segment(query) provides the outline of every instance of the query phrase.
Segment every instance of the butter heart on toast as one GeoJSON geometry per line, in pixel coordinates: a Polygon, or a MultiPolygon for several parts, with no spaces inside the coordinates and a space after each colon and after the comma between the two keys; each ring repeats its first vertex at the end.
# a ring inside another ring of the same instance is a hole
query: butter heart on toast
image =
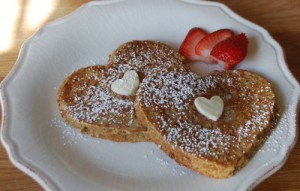
{"type": "Polygon", "coordinates": [[[62,116],[71,126],[82,129],[81,131],[95,137],[98,137],[115,141],[126,141],[130,142],[145,141],[149,140],[146,128],[141,126],[136,119],[135,111],[134,107],[135,93],[139,83],[150,73],[158,71],[163,71],[168,68],[177,67],[182,68],[183,57],[177,51],[165,44],[153,41],[131,41],[119,46],[110,56],[107,66],[96,65],[80,69],[76,71],[64,80],[59,89],[57,95],[57,102],[62,116]],[[132,78],[129,75],[139,75],[132,78]],[[131,90],[131,83],[135,83],[131,90]]]}
{"type": "Polygon", "coordinates": [[[215,178],[226,178],[231,176],[245,165],[263,143],[275,125],[278,114],[275,104],[275,96],[270,83],[262,77],[257,74],[247,71],[242,70],[226,71],[215,71],[202,78],[192,72],[175,70],[157,72],[147,76],[142,82],[137,94],[135,105],[138,121],[148,128],[150,139],[155,143],[161,146],[161,149],[180,164],[207,176],[215,178]],[[214,96],[218,96],[217,102],[209,105],[220,105],[222,108],[220,116],[216,120],[212,120],[207,116],[198,111],[195,102],[198,97],[203,97],[209,100],[214,96]],[[220,100],[219,98],[223,100],[223,107],[220,100]]]}

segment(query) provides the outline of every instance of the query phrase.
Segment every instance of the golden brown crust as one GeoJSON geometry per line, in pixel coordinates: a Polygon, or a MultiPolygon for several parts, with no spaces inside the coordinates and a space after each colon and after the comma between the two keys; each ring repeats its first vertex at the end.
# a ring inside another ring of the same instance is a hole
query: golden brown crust
{"type": "Polygon", "coordinates": [[[101,96],[105,99],[101,99],[99,94],[106,91],[106,87],[99,84],[106,76],[106,72],[107,70],[105,66],[91,66],[93,67],[82,68],[75,72],[63,81],[62,85],[61,85],[57,94],[57,101],[62,117],[72,126],[81,129],[81,131],[95,137],[98,137],[115,141],[126,141],[131,142],[144,141],[148,141],[149,139],[145,128],[141,127],[136,121],[130,121],[134,116],[134,112],[127,112],[133,110],[133,97],[124,97],[120,100],[109,95],[111,94],[106,94],[107,97],[101,96]],[[109,108],[106,107],[107,103],[111,106],[117,107],[114,112],[109,108]],[[107,101],[106,99],[110,99],[113,101],[107,101]],[[119,103],[123,103],[122,108],[119,103]],[[99,111],[94,112],[95,108],[99,111]],[[89,92],[94,95],[89,95],[89,92]],[[123,105],[127,104],[126,107],[123,105]],[[86,102],[90,101],[90,103],[86,102]]]}
{"type": "Polygon", "coordinates": [[[245,165],[263,143],[265,139],[270,133],[276,119],[275,104],[275,96],[271,89],[271,85],[264,79],[256,74],[246,71],[228,71],[214,72],[205,78],[201,79],[191,72],[174,71],[155,74],[145,78],[142,85],[139,90],[135,104],[138,120],[144,124],[148,129],[151,140],[161,146],[162,150],[181,164],[210,177],[219,178],[226,178],[231,176],[238,170],[245,165]],[[225,104],[224,111],[220,119],[216,122],[207,119],[198,112],[193,104],[193,100],[200,95],[209,98],[215,95],[219,95],[223,99],[225,104]]]}
{"type": "Polygon", "coordinates": [[[57,93],[57,100],[62,117],[70,124],[74,127],[82,129],[81,131],[95,137],[98,137],[115,141],[126,141],[131,142],[148,141],[149,139],[146,129],[137,122],[133,104],[135,96],[125,96],[119,95],[113,92],[110,87],[112,82],[122,77],[127,70],[134,70],[138,73],[141,81],[149,72],[156,70],[163,70],[169,67],[182,67],[183,58],[179,53],[170,47],[162,43],[150,41],[132,41],[122,45],[116,49],[110,57],[108,66],[101,66],[97,65],[84,68],[78,70],[64,80],[57,93]]]}
{"type": "Polygon", "coordinates": [[[148,128],[148,133],[151,141],[160,146],[160,149],[166,153],[170,157],[180,164],[186,167],[194,170],[209,177],[216,178],[225,178],[229,177],[233,175],[234,167],[225,165],[219,164],[215,162],[203,159],[200,159],[196,156],[192,154],[184,152],[183,150],[178,147],[172,146],[162,135],[153,125],[153,124],[149,122],[148,118],[138,101],[135,102],[135,107],[137,115],[138,121],[148,128]]]}
{"type": "Polygon", "coordinates": [[[117,76],[121,76],[128,70],[135,70],[139,75],[140,79],[143,79],[147,75],[154,72],[176,67],[183,67],[183,62],[184,58],[178,51],[167,45],[163,43],[156,41],[145,40],[143,41],[134,40],[121,45],[110,55],[107,67],[111,70],[112,75],[117,76]]]}

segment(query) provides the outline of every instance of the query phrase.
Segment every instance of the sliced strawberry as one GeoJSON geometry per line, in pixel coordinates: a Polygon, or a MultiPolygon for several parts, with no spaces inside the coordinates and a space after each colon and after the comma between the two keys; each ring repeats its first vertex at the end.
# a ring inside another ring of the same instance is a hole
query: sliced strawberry
{"type": "Polygon", "coordinates": [[[199,60],[204,59],[200,56],[197,56],[195,53],[195,47],[199,41],[207,35],[207,34],[203,29],[196,27],[191,29],[190,29],[187,35],[181,45],[179,51],[187,60],[199,60]]]}
{"type": "Polygon", "coordinates": [[[223,62],[225,65],[229,65],[233,66],[239,63],[246,57],[248,49],[248,40],[245,34],[246,33],[241,33],[240,35],[234,36],[227,39],[221,42],[214,46],[210,54],[213,57],[218,60],[219,63],[223,62]]]}
{"type": "Polygon", "coordinates": [[[227,63],[220,60],[217,60],[217,64],[222,68],[226,70],[232,70],[234,67],[234,65],[231,65],[227,63]]]}
{"type": "MultiPolygon", "coordinates": [[[[210,55],[210,53],[214,46],[220,42],[224,40],[233,36],[234,36],[234,34],[231,30],[227,29],[220,29],[206,36],[201,40],[199,42],[196,46],[195,49],[196,55],[212,59],[210,55]]],[[[216,63],[215,61],[214,63],[216,63]]]]}

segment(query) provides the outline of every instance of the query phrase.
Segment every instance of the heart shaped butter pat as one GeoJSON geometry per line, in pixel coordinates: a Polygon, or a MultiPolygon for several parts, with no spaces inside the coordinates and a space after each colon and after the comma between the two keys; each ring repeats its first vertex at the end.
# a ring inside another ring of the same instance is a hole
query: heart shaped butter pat
{"type": "Polygon", "coordinates": [[[223,113],[224,103],[221,97],[219,96],[214,96],[210,98],[212,99],[208,99],[204,97],[197,97],[194,102],[195,105],[198,111],[202,114],[209,119],[214,120],[212,121],[217,121],[222,114],[223,113]]]}
{"type": "Polygon", "coordinates": [[[126,71],[123,77],[123,78],[115,80],[111,85],[111,87],[112,91],[120,95],[124,95],[127,96],[131,95],[135,95],[139,86],[140,82],[139,81],[139,77],[136,71],[132,70],[128,70],[130,71],[126,71]]]}

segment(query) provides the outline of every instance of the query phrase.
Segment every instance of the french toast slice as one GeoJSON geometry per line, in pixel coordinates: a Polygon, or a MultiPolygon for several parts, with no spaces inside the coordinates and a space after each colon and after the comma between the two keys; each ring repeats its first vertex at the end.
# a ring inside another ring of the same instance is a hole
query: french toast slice
{"type": "Polygon", "coordinates": [[[275,97],[270,83],[259,75],[251,72],[242,70],[226,71],[215,71],[203,78],[201,78],[193,72],[185,71],[180,71],[175,69],[168,72],[160,72],[147,76],[143,81],[137,94],[135,105],[138,121],[148,128],[150,139],[155,143],[161,146],[161,149],[178,163],[207,176],[215,178],[228,178],[234,174],[245,165],[263,143],[274,127],[278,114],[275,105],[275,97]],[[224,109],[222,114],[217,121],[210,120],[199,112],[194,104],[194,100],[201,96],[209,99],[213,96],[220,96],[224,102],[224,109]]]}
{"type": "Polygon", "coordinates": [[[163,71],[170,67],[183,67],[182,63],[183,57],[175,50],[163,43],[151,41],[132,41],[124,44],[117,48],[110,56],[108,66],[103,66],[97,65],[84,68],[77,70],[63,81],[57,93],[57,100],[60,112],[63,118],[73,127],[80,128],[82,132],[92,136],[120,142],[131,142],[148,141],[149,137],[147,133],[147,129],[139,124],[136,119],[134,105],[135,95],[126,96],[117,94],[111,90],[111,84],[116,80],[122,78],[125,72],[130,70],[134,70],[138,73],[140,82],[149,73],[159,70],[163,71]]]}

